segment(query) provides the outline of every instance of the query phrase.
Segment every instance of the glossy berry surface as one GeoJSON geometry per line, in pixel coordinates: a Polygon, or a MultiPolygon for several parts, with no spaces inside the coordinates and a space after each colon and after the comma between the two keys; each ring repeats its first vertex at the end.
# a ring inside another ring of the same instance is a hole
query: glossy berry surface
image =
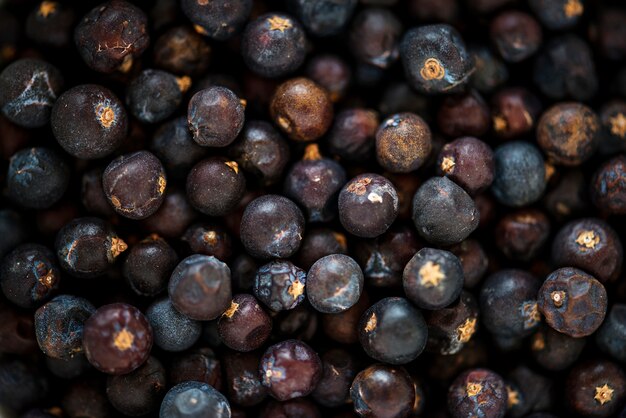
{"type": "Polygon", "coordinates": [[[409,303],[406,299],[398,297],[387,297],[370,306],[362,315],[358,326],[359,332],[359,340],[363,348],[368,355],[376,360],[392,364],[405,364],[417,358],[425,348],[428,335],[428,329],[421,313],[409,303]],[[403,332],[398,332],[401,328],[403,332]]]}
{"type": "Polygon", "coordinates": [[[154,234],[132,246],[129,250],[123,265],[123,274],[133,291],[139,295],[146,296],[155,296],[163,291],[167,287],[167,283],[173,270],[178,262],[178,256],[174,250],[165,240],[154,234]]]}
{"type": "Polygon", "coordinates": [[[345,311],[357,303],[361,295],[364,283],[363,273],[358,263],[348,256],[340,254],[333,254],[321,258],[314,263],[308,271],[306,285],[306,292],[309,303],[317,310],[323,313],[336,313],[345,311]]]}
{"type": "Polygon", "coordinates": [[[279,401],[283,401],[308,395],[314,390],[322,375],[322,363],[316,352],[307,344],[297,340],[287,340],[269,347],[262,356],[259,367],[259,371],[263,385],[267,387],[270,395],[279,401]]]}
{"type": "Polygon", "coordinates": [[[475,415],[487,418],[502,418],[506,414],[507,408],[507,391],[503,380],[498,374],[486,369],[473,369],[465,372],[456,378],[450,387],[448,394],[448,409],[452,417],[457,418],[475,415]]]}
{"type": "Polygon", "coordinates": [[[212,216],[221,216],[231,211],[240,201],[246,189],[246,180],[237,163],[220,157],[211,157],[196,164],[189,172],[186,183],[187,196],[191,205],[200,212],[212,216]]]}
{"type": "Polygon", "coordinates": [[[272,321],[269,316],[260,305],[253,295],[245,294],[239,294],[234,296],[230,306],[222,315],[219,319],[218,324],[218,332],[222,341],[230,348],[242,352],[246,352],[254,350],[262,346],[269,337],[272,329],[272,321]]]}
{"type": "Polygon", "coordinates": [[[198,255],[192,255],[182,260],[173,271],[168,286],[168,294],[175,309],[181,313],[192,319],[205,321],[218,318],[228,307],[232,299],[230,270],[228,266],[212,256],[198,255]]]}
{"type": "Polygon", "coordinates": [[[495,167],[493,152],[489,146],[484,142],[476,138],[470,137],[461,137],[443,146],[437,160],[437,170],[439,174],[449,178],[464,189],[469,194],[473,196],[489,187],[493,181],[494,177],[495,167]]]}
{"type": "Polygon", "coordinates": [[[96,369],[109,374],[126,374],[138,368],[148,359],[153,342],[153,334],[151,326],[145,316],[135,307],[121,303],[115,303],[100,307],[85,323],[83,333],[83,346],[88,360],[96,369]]]}
{"type": "Polygon", "coordinates": [[[198,418],[208,416],[219,418],[227,418],[231,416],[231,408],[226,398],[213,387],[205,383],[194,381],[188,381],[179,384],[171,388],[166,394],[161,404],[159,415],[160,418],[198,418]]]}
{"type": "Polygon", "coordinates": [[[276,260],[260,267],[257,271],[254,280],[254,293],[256,297],[268,307],[275,312],[292,309],[299,305],[305,298],[306,272],[287,260],[276,260]]]}
{"type": "Polygon", "coordinates": [[[409,416],[415,400],[415,393],[411,379],[407,372],[403,369],[380,364],[375,364],[361,371],[353,381],[350,391],[351,398],[355,406],[355,411],[362,417],[381,416],[397,418],[409,416]]]}

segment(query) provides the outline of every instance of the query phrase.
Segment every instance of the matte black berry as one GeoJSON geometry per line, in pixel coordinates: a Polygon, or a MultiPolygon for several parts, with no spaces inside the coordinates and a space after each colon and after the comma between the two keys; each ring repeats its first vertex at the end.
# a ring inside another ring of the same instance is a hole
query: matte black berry
{"type": "Polygon", "coordinates": [[[66,191],[70,180],[70,169],[60,154],[48,148],[39,147],[24,149],[14,154],[10,159],[7,173],[6,184],[8,197],[20,206],[31,209],[42,209],[49,208],[62,198],[66,191]]]}
{"type": "Polygon", "coordinates": [[[113,231],[108,223],[98,218],[89,217],[75,219],[64,226],[57,235],[55,245],[56,254],[62,268],[74,276],[84,278],[91,278],[100,276],[106,273],[118,256],[128,248],[127,244],[113,231]]]}
{"type": "Polygon", "coordinates": [[[529,335],[539,326],[541,319],[538,306],[537,293],[541,284],[535,277],[526,271],[514,269],[503,269],[489,276],[484,282],[480,292],[480,311],[482,319],[482,325],[494,335],[507,338],[517,338],[529,335]]]}
{"type": "Polygon", "coordinates": [[[346,181],[346,174],[344,168],[335,161],[321,156],[317,144],[309,144],[305,150],[303,159],[295,163],[286,175],[284,188],[285,194],[306,209],[309,222],[323,222],[331,220],[336,215],[336,204],[339,191],[346,181]]]}
{"type": "Polygon", "coordinates": [[[218,323],[218,332],[223,343],[228,347],[237,351],[246,352],[254,350],[262,346],[269,337],[272,329],[272,321],[270,317],[262,308],[254,296],[247,294],[239,294],[234,296],[229,308],[220,317],[218,323]]]}
{"type": "Polygon", "coordinates": [[[402,32],[402,25],[395,15],[387,9],[381,8],[366,8],[355,16],[349,32],[350,37],[349,44],[352,52],[358,60],[366,64],[384,69],[389,67],[398,59],[399,53],[398,48],[399,38],[402,32]]]}
{"type": "Polygon", "coordinates": [[[495,167],[494,158],[492,149],[485,142],[473,137],[462,137],[448,143],[444,146],[439,154],[437,161],[437,168],[438,174],[446,176],[466,190],[469,194],[473,196],[483,191],[489,187],[493,181],[494,177],[495,167]]]}
{"type": "Polygon", "coordinates": [[[50,119],[51,111],[54,104],[63,87],[64,81],[60,71],[52,65],[39,59],[26,58],[18,60],[5,67],[0,74],[0,109],[5,117],[17,125],[27,128],[37,128],[46,125],[50,119]]]}
{"type": "Polygon", "coordinates": [[[507,411],[507,406],[508,396],[504,381],[498,374],[486,369],[473,369],[463,373],[454,380],[449,389],[447,401],[448,403],[448,410],[453,418],[464,418],[468,416],[481,416],[485,418],[503,418],[507,411]]]}
{"type": "Polygon", "coordinates": [[[422,352],[426,346],[428,335],[428,328],[421,313],[409,303],[406,299],[398,297],[387,297],[377,302],[365,311],[361,317],[358,327],[359,339],[361,345],[367,354],[376,360],[392,364],[406,364],[416,359],[422,352]]]}
{"type": "Polygon", "coordinates": [[[538,308],[545,318],[548,325],[558,331],[573,337],[578,338],[590,335],[598,329],[604,320],[607,310],[607,292],[603,285],[592,276],[575,268],[567,267],[556,270],[548,276],[541,287],[537,296],[538,308]]]}
{"type": "Polygon", "coordinates": [[[315,309],[323,313],[337,313],[345,311],[357,303],[361,295],[364,284],[363,274],[359,265],[351,257],[341,254],[333,254],[321,258],[314,263],[307,274],[306,287],[306,292],[308,300],[315,309]]]}
{"type": "Polygon", "coordinates": [[[407,80],[412,87],[423,93],[449,93],[459,91],[468,81],[474,70],[473,61],[459,32],[451,26],[446,24],[438,24],[436,25],[427,25],[411,29],[405,34],[401,44],[401,55],[407,80]]]}
{"type": "Polygon", "coordinates": [[[355,412],[362,417],[384,416],[391,418],[407,417],[411,412],[415,402],[415,392],[413,382],[410,376],[403,368],[393,367],[381,364],[375,364],[361,371],[354,380],[350,389],[350,395],[353,402],[355,412]]]}
{"type": "Polygon", "coordinates": [[[75,157],[83,159],[95,159],[109,155],[119,147],[126,138],[128,130],[127,114],[122,103],[113,92],[106,88],[95,84],[84,84],[72,88],[66,91],[60,96],[52,110],[51,119],[52,131],[57,141],[66,152],[75,157]]]}
{"type": "Polygon", "coordinates": [[[191,84],[191,80],[187,77],[177,77],[172,74],[165,71],[153,69],[148,69],[141,72],[138,77],[130,82],[126,96],[126,102],[131,113],[140,121],[146,123],[155,123],[163,121],[173,114],[179,107],[183,98],[183,94],[187,91],[191,84]]]}
{"type": "Polygon", "coordinates": [[[214,319],[220,316],[229,306],[232,298],[230,270],[228,266],[214,257],[196,254],[183,259],[173,271],[168,287],[168,291],[171,302],[178,311],[192,319],[205,321],[214,319]]]}
{"type": "Polygon", "coordinates": [[[316,352],[306,343],[296,340],[286,340],[269,347],[262,356],[259,367],[259,372],[262,379],[262,384],[267,387],[271,396],[280,401],[285,401],[291,399],[308,395],[315,389],[322,375],[322,363],[316,352]]]}
{"type": "Polygon", "coordinates": [[[302,303],[305,298],[306,272],[293,264],[289,261],[285,260],[276,260],[260,267],[255,275],[254,284],[254,293],[257,298],[272,310],[276,312],[284,310],[290,310],[302,303]]]}
{"type": "Polygon", "coordinates": [[[294,14],[303,24],[308,31],[312,34],[319,37],[334,35],[340,32],[345,26],[352,16],[357,4],[357,0],[316,0],[312,1],[306,0],[291,0],[286,3],[294,14]]]}
{"type": "Polygon", "coordinates": [[[83,347],[88,360],[95,368],[102,372],[116,375],[129,373],[141,366],[148,359],[153,342],[153,334],[151,326],[145,316],[135,307],[121,303],[115,303],[100,307],[85,323],[83,333],[83,347]]]}
{"type": "Polygon", "coordinates": [[[446,177],[432,177],[421,185],[413,197],[413,221],[419,234],[429,242],[438,245],[449,245],[461,242],[465,239],[477,228],[480,216],[475,203],[472,199],[462,188],[446,177]]]}
{"type": "Polygon", "coordinates": [[[612,362],[600,360],[592,360],[579,365],[570,372],[565,385],[565,399],[568,406],[577,414],[588,417],[606,417],[613,416],[623,405],[626,395],[626,376],[621,367],[612,362]]]}
{"type": "Polygon", "coordinates": [[[68,295],[60,295],[43,305],[35,312],[34,323],[37,340],[39,347],[44,354],[52,358],[67,360],[83,352],[83,330],[85,321],[95,313],[96,309],[90,302],[80,297],[68,295]]]}
{"type": "Polygon", "coordinates": [[[117,213],[131,219],[142,219],[154,214],[162,202],[167,183],[165,170],[158,158],[148,151],[140,151],[135,153],[123,155],[115,159],[108,165],[103,174],[102,181],[104,191],[109,201],[117,213]]]}
{"type": "Polygon", "coordinates": [[[133,4],[123,0],[113,0],[101,4],[92,9],[81,19],[74,32],[74,40],[79,53],[86,65],[96,71],[104,73],[111,73],[117,70],[123,72],[129,71],[135,60],[139,58],[149,44],[148,23],[148,18],[142,10],[133,4]]]}
{"type": "Polygon", "coordinates": [[[211,386],[205,383],[194,381],[186,381],[173,387],[168,391],[163,400],[160,409],[159,418],[198,418],[202,417],[227,418],[231,417],[231,411],[229,403],[223,395],[211,386]]]}
{"type": "Polygon", "coordinates": [[[504,144],[497,148],[494,153],[495,165],[495,175],[491,190],[496,199],[502,204],[515,207],[524,206],[534,202],[539,199],[545,190],[546,184],[544,160],[539,150],[533,145],[527,142],[517,141],[504,144]]]}
{"type": "Polygon", "coordinates": [[[199,32],[204,35],[216,40],[226,40],[239,33],[251,13],[253,4],[252,0],[234,0],[236,1],[224,0],[210,1],[204,0],[182,0],[181,5],[182,10],[190,21],[199,27],[199,32]]]}
{"type": "Polygon", "coordinates": [[[204,214],[215,216],[221,216],[230,212],[242,199],[246,186],[245,178],[237,163],[221,157],[211,157],[200,162],[194,166],[187,177],[187,196],[192,206],[204,214]]]}
{"type": "Polygon", "coordinates": [[[154,344],[158,347],[166,351],[175,352],[183,351],[194,345],[201,335],[202,329],[201,323],[186,316],[176,310],[168,298],[162,298],[152,303],[146,310],[146,317],[152,328],[154,337],[154,344]]]}
{"type": "Polygon", "coordinates": [[[461,263],[455,255],[448,251],[431,248],[422,248],[413,256],[406,266],[403,273],[403,287],[408,299],[420,308],[433,310],[445,308],[458,298],[463,288],[464,275],[461,263]]]}
{"type": "Polygon", "coordinates": [[[119,376],[110,376],[107,381],[106,390],[107,398],[116,409],[126,415],[131,416],[142,416],[155,411],[158,407],[162,397],[166,390],[166,376],[165,369],[161,363],[154,357],[149,357],[147,361],[139,368],[128,374],[119,376]]]}
{"type": "Polygon", "coordinates": [[[69,46],[72,40],[72,32],[76,21],[76,17],[72,8],[55,1],[48,1],[44,0],[39,3],[38,7],[32,10],[26,19],[25,26],[25,32],[30,39],[41,45],[59,48],[64,48],[69,46]]]}
{"type": "Polygon", "coordinates": [[[301,66],[305,58],[306,52],[306,38],[304,30],[299,22],[287,14],[268,13],[260,16],[248,24],[242,36],[241,53],[245,63],[253,72],[265,77],[281,77],[293,72],[301,66]]]}
{"type": "Polygon", "coordinates": [[[383,176],[371,173],[356,176],[346,183],[339,195],[339,218],[344,228],[353,235],[366,238],[372,238],[383,234],[390,226],[396,218],[398,210],[398,196],[396,190],[391,182],[383,176]]]}
{"type": "Polygon", "coordinates": [[[232,143],[243,128],[245,104],[232,91],[225,87],[213,86],[200,91],[193,96],[189,102],[187,114],[189,128],[196,143],[202,146],[211,147],[224,147],[232,143]]]}
{"type": "Polygon", "coordinates": [[[407,173],[418,169],[427,160],[432,148],[432,135],[429,127],[422,118],[412,113],[405,112],[393,115],[383,121],[376,133],[376,155],[378,163],[385,169],[393,173],[407,173]]]}
{"type": "Polygon", "coordinates": [[[167,283],[173,270],[178,262],[178,256],[174,250],[166,241],[155,234],[154,234],[141,241],[131,247],[124,262],[123,269],[123,274],[133,291],[139,295],[144,296],[155,296],[163,291],[167,287],[167,283]]]}
{"type": "Polygon", "coordinates": [[[270,194],[256,198],[246,206],[241,220],[240,231],[240,237],[243,245],[248,253],[255,257],[264,259],[275,258],[285,258],[295,254],[299,247],[304,231],[304,216],[295,203],[285,197],[270,194]]]}

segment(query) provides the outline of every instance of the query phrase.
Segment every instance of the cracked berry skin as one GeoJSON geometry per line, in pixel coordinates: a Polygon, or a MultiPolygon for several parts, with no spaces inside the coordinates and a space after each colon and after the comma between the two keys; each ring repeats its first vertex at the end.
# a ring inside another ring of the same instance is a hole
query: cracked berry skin
{"type": "Polygon", "coordinates": [[[230,161],[222,157],[210,157],[199,162],[188,172],[186,183],[187,199],[195,209],[209,216],[223,216],[231,212],[240,202],[246,190],[246,178],[236,162],[230,161]]]}
{"type": "Polygon", "coordinates": [[[179,260],[177,253],[166,241],[154,234],[137,243],[131,247],[124,262],[122,273],[135,293],[142,296],[153,297],[166,289],[171,273],[176,266],[179,260]]]}
{"type": "Polygon", "coordinates": [[[471,293],[463,291],[456,302],[445,308],[425,313],[425,317],[428,328],[428,340],[426,350],[429,352],[447,356],[453,355],[459,353],[472,338],[479,326],[478,323],[479,309],[477,301],[471,293]]]}
{"type": "Polygon", "coordinates": [[[506,338],[520,338],[531,334],[539,326],[541,319],[538,309],[537,292],[541,284],[539,280],[526,271],[514,269],[503,269],[489,276],[485,281],[481,289],[479,301],[482,325],[494,335],[506,338]]]}
{"type": "Polygon", "coordinates": [[[166,371],[164,367],[156,358],[151,356],[143,365],[134,371],[125,375],[108,377],[106,387],[107,398],[116,409],[126,415],[131,416],[141,416],[149,414],[157,409],[166,389],[166,371]]]}
{"type": "Polygon", "coordinates": [[[215,40],[222,41],[229,39],[240,32],[251,13],[253,4],[253,0],[182,0],[181,5],[182,11],[193,24],[200,27],[199,33],[215,40]]]}
{"type": "Polygon", "coordinates": [[[553,240],[551,257],[556,267],[576,267],[589,273],[603,283],[613,282],[619,277],[622,268],[623,250],[622,244],[616,231],[605,221],[595,218],[583,218],[568,223],[559,230],[553,240]]]}
{"type": "Polygon", "coordinates": [[[244,125],[245,115],[244,116],[245,107],[235,93],[226,87],[218,86],[213,86],[195,93],[189,101],[187,112],[187,116],[189,127],[195,142],[202,146],[209,147],[224,147],[229,145],[236,139],[244,125]]]}
{"type": "Polygon", "coordinates": [[[626,156],[622,155],[618,155],[601,165],[594,174],[589,185],[591,199],[594,205],[603,213],[621,215],[626,213],[626,156]]]}
{"type": "Polygon", "coordinates": [[[310,268],[307,275],[306,292],[309,303],[318,311],[324,313],[337,313],[346,311],[357,303],[361,295],[364,284],[363,272],[357,262],[347,255],[339,254],[332,254],[319,259],[310,268]]]}
{"type": "Polygon", "coordinates": [[[446,144],[440,152],[437,161],[437,171],[439,175],[446,176],[464,189],[470,196],[474,196],[479,193],[487,189],[493,181],[495,172],[495,166],[493,152],[489,145],[479,139],[472,137],[462,137],[446,144]]]}
{"type": "Polygon", "coordinates": [[[371,173],[365,173],[357,176],[348,181],[341,190],[338,201],[340,222],[349,233],[364,238],[374,238],[386,232],[398,215],[398,194],[393,184],[383,176],[371,173]]]}
{"type": "Polygon", "coordinates": [[[474,71],[473,61],[459,32],[451,26],[446,24],[438,24],[434,25],[427,25],[411,29],[405,33],[400,48],[400,52],[407,80],[412,87],[420,92],[430,94],[458,92],[469,80],[470,76],[474,71]]]}
{"type": "Polygon", "coordinates": [[[135,307],[122,303],[115,303],[100,307],[85,323],[83,333],[83,345],[87,359],[95,368],[104,373],[116,375],[125,374],[133,371],[146,362],[153,344],[153,331],[146,317],[135,307]]]}
{"type": "Polygon", "coordinates": [[[430,154],[432,147],[432,134],[428,125],[421,117],[412,113],[406,112],[389,116],[380,126],[376,134],[376,154],[378,163],[385,169],[393,173],[407,173],[418,169],[426,160],[430,154]]]}
{"type": "Polygon", "coordinates": [[[305,297],[305,288],[307,281],[306,272],[287,260],[276,260],[260,267],[257,272],[254,279],[254,294],[257,298],[274,312],[293,309],[304,301],[305,297]]]}
{"type": "Polygon", "coordinates": [[[36,338],[40,348],[46,356],[56,359],[68,360],[79,354],[83,353],[83,331],[85,321],[95,313],[96,309],[90,302],[83,298],[69,295],[59,295],[40,307],[34,314],[34,326],[36,338]]]}
{"type": "Polygon", "coordinates": [[[229,306],[232,298],[230,269],[226,264],[211,256],[195,254],[183,259],[173,271],[168,286],[169,297],[176,310],[192,319],[206,321],[219,317],[229,306]]]}
{"type": "Polygon", "coordinates": [[[359,61],[375,68],[385,69],[389,67],[398,59],[399,53],[398,48],[399,38],[402,32],[402,24],[393,13],[384,8],[371,7],[363,10],[354,17],[349,33],[349,45],[352,52],[359,61]]]}
{"type": "Polygon", "coordinates": [[[63,87],[64,81],[60,71],[54,66],[40,59],[24,58],[16,61],[5,67],[0,74],[0,109],[5,117],[15,124],[27,128],[36,128],[45,126],[50,119],[51,111],[54,104],[63,87]]]}
{"type": "Polygon", "coordinates": [[[403,288],[408,299],[420,308],[432,310],[442,309],[454,302],[461,294],[464,279],[462,266],[458,258],[449,251],[431,248],[421,248],[406,265],[403,274],[403,288]]]}
{"type": "Polygon", "coordinates": [[[61,272],[56,261],[54,253],[45,246],[37,244],[22,244],[6,256],[2,262],[0,269],[0,286],[5,297],[14,304],[24,308],[33,308],[46,301],[56,291],[59,286],[61,272]]]}
{"type": "Polygon", "coordinates": [[[267,388],[261,383],[262,379],[258,371],[261,353],[257,351],[244,353],[231,351],[227,351],[223,356],[224,381],[229,400],[234,404],[243,407],[248,407],[256,405],[262,402],[267,396],[267,388]]]}
{"type": "Polygon", "coordinates": [[[8,197],[20,206],[30,209],[45,209],[50,207],[62,198],[66,191],[70,180],[70,168],[60,154],[48,148],[38,147],[18,151],[10,158],[7,174],[6,185],[8,197]]]}
{"type": "Polygon", "coordinates": [[[503,418],[507,411],[507,402],[508,396],[506,387],[504,381],[498,374],[486,369],[471,369],[458,376],[451,385],[448,392],[448,410],[453,418],[465,418],[471,416],[477,416],[487,418],[503,418]]]}
{"type": "Polygon", "coordinates": [[[304,216],[298,206],[290,200],[282,196],[269,194],[256,198],[245,207],[240,227],[240,235],[241,241],[247,252],[254,257],[262,259],[279,258],[286,258],[292,256],[299,249],[305,226],[304,216]]]}
{"type": "Polygon", "coordinates": [[[396,297],[387,297],[370,306],[362,315],[358,327],[358,334],[361,345],[366,353],[375,360],[395,365],[406,364],[416,359],[422,352],[426,345],[428,337],[428,329],[421,312],[412,306],[407,299],[396,297]]]}
{"type": "Polygon", "coordinates": [[[540,289],[537,297],[539,309],[544,316],[547,324],[556,330],[567,335],[578,338],[590,335],[598,329],[604,320],[607,310],[607,292],[603,285],[592,276],[576,268],[566,267],[552,272],[546,279],[540,289]]]}
{"type": "Polygon", "coordinates": [[[52,109],[51,120],[52,131],[57,141],[66,152],[75,157],[82,159],[95,159],[104,157],[114,152],[122,143],[126,139],[128,131],[128,116],[122,103],[112,91],[104,87],[93,84],[84,84],[72,88],[64,92],[59,98],[52,109]]]}
{"type": "Polygon", "coordinates": [[[524,206],[534,202],[541,197],[546,187],[545,170],[544,160],[539,150],[532,144],[522,141],[513,141],[500,146],[494,151],[495,169],[495,175],[491,190],[496,199],[504,205],[514,207],[524,206]]]}
{"type": "Polygon", "coordinates": [[[103,189],[109,202],[117,213],[125,217],[136,220],[146,218],[156,212],[162,203],[167,183],[165,170],[158,158],[148,151],[139,151],[131,154],[126,154],[116,158],[107,166],[102,176],[103,189]]]}
{"type": "Polygon", "coordinates": [[[573,102],[557,103],[545,111],[539,120],[537,127],[537,142],[548,157],[553,163],[569,166],[577,166],[590,158],[595,152],[600,142],[600,120],[594,111],[584,104],[573,102]]]}
{"type": "Polygon", "coordinates": [[[322,363],[316,352],[307,344],[298,340],[287,340],[271,346],[265,351],[260,361],[259,370],[263,385],[267,387],[270,395],[280,401],[306,396],[314,390],[322,376],[322,363]]]}
{"type": "Polygon", "coordinates": [[[109,224],[101,219],[93,217],[76,218],[67,224],[58,232],[55,243],[55,251],[61,267],[73,276],[81,278],[92,278],[104,275],[122,252],[127,249],[126,243],[118,237],[109,224]]]}
{"type": "Polygon", "coordinates": [[[157,123],[163,121],[173,114],[178,108],[183,100],[183,96],[188,86],[185,86],[182,81],[172,74],[165,71],[154,69],[146,69],[139,74],[128,86],[126,97],[126,102],[131,113],[140,121],[146,123],[157,123]]]}
{"type": "Polygon", "coordinates": [[[619,303],[615,303],[610,309],[605,319],[595,335],[596,345],[603,351],[622,363],[626,362],[626,304],[619,303]]]}
{"type": "Polygon", "coordinates": [[[166,297],[153,302],[147,309],[145,315],[153,330],[154,344],[158,347],[169,352],[178,352],[186,350],[193,346],[200,337],[202,330],[202,324],[198,321],[193,320],[179,312],[174,308],[169,299],[166,297]]]}
{"type": "Polygon", "coordinates": [[[353,382],[350,389],[350,396],[354,405],[355,412],[361,417],[369,417],[401,418],[410,416],[415,400],[414,384],[409,374],[402,367],[394,367],[382,364],[374,364],[358,373],[353,382]]]}
{"type": "Polygon", "coordinates": [[[194,381],[185,381],[171,388],[166,394],[161,404],[159,418],[199,418],[203,417],[222,418],[231,418],[231,410],[229,402],[223,395],[210,385],[202,382],[194,381]]]}
{"type": "Polygon", "coordinates": [[[599,418],[613,416],[623,405],[626,395],[626,376],[621,367],[612,362],[604,360],[590,360],[579,365],[571,370],[565,384],[565,400],[570,409],[580,416],[599,418]]]}
{"type": "Polygon", "coordinates": [[[239,294],[234,296],[230,306],[220,317],[218,323],[218,332],[223,343],[231,349],[241,352],[246,352],[254,350],[261,347],[270,336],[272,328],[272,321],[270,317],[262,308],[254,296],[247,294],[239,294]]]}
{"type": "Polygon", "coordinates": [[[129,71],[133,64],[148,47],[150,40],[148,32],[148,18],[140,8],[124,0],[113,0],[97,6],[87,13],[80,21],[76,27],[74,34],[74,40],[79,53],[85,64],[93,70],[103,73],[112,73],[118,70],[124,72],[129,71]]]}
{"type": "Polygon", "coordinates": [[[479,213],[474,201],[461,187],[446,177],[432,177],[421,185],[414,195],[412,213],[413,221],[420,236],[429,242],[436,245],[449,245],[458,243],[464,240],[477,228],[479,221],[479,213]]]}
{"type": "Polygon", "coordinates": [[[286,14],[269,13],[260,16],[248,24],[242,36],[241,53],[246,66],[254,72],[264,77],[272,78],[285,76],[293,72],[301,66],[306,56],[306,45],[307,41],[304,29],[297,20],[286,14]]]}

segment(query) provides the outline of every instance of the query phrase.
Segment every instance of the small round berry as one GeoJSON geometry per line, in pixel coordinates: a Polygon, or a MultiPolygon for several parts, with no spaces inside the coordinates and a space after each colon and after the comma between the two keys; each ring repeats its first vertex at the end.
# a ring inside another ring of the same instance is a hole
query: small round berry
{"type": "Polygon", "coordinates": [[[182,0],[180,6],[183,12],[194,25],[198,32],[215,40],[223,41],[228,39],[239,33],[251,13],[253,4],[253,0],[182,0]]]}
{"type": "Polygon", "coordinates": [[[189,89],[191,81],[189,77],[177,77],[165,71],[152,69],[148,69],[143,71],[134,79],[129,84],[126,98],[126,102],[132,114],[140,121],[144,123],[155,123],[163,121],[172,115],[177,109],[181,103],[183,98],[183,94],[189,89]]]}
{"type": "Polygon", "coordinates": [[[198,417],[231,418],[231,408],[226,398],[214,388],[208,384],[196,381],[185,381],[171,388],[167,393],[164,398],[160,409],[159,418],[193,418],[198,417]]]}
{"type": "Polygon", "coordinates": [[[189,127],[195,141],[200,145],[208,147],[225,147],[234,141],[243,127],[245,117],[244,113],[245,105],[232,91],[225,87],[214,86],[200,91],[193,96],[189,102],[187,115],[189,127]]]}
{"type": "Polygon", "coordinates": [[[570,408],[577,414],[581,416],[599,418],[613,416],[620,410],[626,398],[626,376],[621,367],[612,362],[599,360],[592,360],[579,365],[570,372],[565,385],[565,399],[570,408]]]}
{"type": "Polygon", "coordinates": [[[305,296],[306,276],[306,272],[289,261],[283,260],[275,260],[259,268],[254,279],[254,293],[257,298],[272,310],[276,312],[293,309],[305,300],[305,296]]]}
{"type": "Polygon", "coordinates": [[[197,163],[190,171],[187,177],[186,184],[187,197],[191,205],[200,212],[210,216],[222,216],[228,214],[239,204],[246,190],[246,183],[245,178],[237,162],[220,157],[211,157],[197,163]]]}
{"type": "Polygon", "coordinates": [[[429,127],[422,118],[412,113],[405,112],[393,115],[385,120],[380,126],[376,134],[376,154],[378,162],[383,168],[393,173],[407,173],[418,169],[426,160],[430,154],[432,146],[432,135],[429,127]]]}
{"type": "Polygon", "coordinates": [[[189,318],[176,310],[168,298],[163,298],[156,301],[149,306],[146,311],[146,317],[152,328],[154,336],[154,342],[156,346],[166,351],[173,352],[183,351],[191,347],[200,337],[202,330],[202,326],[200,322],[189,318]]]}
{"type": "Polygon", "coordinates": [[[489,370],[483,369],[473,369],[463,373],[455,379],[448,391],[448,410],[453,418],[465,418],[469,416],[478,416],[486,418],[503,418],[507,411],[507,407],[508,395],[504,381],[499,375],[489,370]]]}
{"type": "Polygon", "coordinates": [[[337,313],[346,311],[357,303],[361,295],[364,284],[363,274],[359,265],[351,257],[341,254],[333,254],[321,258],[314,263],[307,274],[306,291],[307,297],[311,305],[321,313],[337,313]]]}
{"type": "Polygon", "coordinates": [[[444,145],[438,157],[437,164],[437,168],[438,174],[445,176],[449,178],[467,191],[467,193],[473,196],[487,189],[493,181],[495,172],[495,166],[493,152],[491,148],[485,142],[473,137],[462,137],[444,145]]]}
{"type": "Polygon", "coordinates": [[[404,369],[381,364],[375,364],[361,371],[355,378],[350,389],[350,395],[354,405],[354,410],[361,417],[387,417],[392,418],[409,417],[415,402],[415,391],[412,379],[404,369]]]}
{"type": "Polygon", "coordinates": [[[231,349],[242,352],[246,352],[254,350],[262,346],[269,337],[272,329],[272,321],[270,317],[259,304],[253,295],[246,294],[240,294],[234,296],[230,306],[220,317],[218,323],[218,332],[223,343],[231,349]]]}

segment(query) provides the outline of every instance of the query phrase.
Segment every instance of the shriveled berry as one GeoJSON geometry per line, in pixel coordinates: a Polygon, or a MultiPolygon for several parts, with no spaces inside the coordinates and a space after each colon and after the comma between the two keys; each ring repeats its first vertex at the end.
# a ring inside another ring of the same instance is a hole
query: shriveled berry
{"type": "Polygon", "coordinates": [[[275,260],[259,268],[255,276],[254,283],[254,294],[258,299],[275,312],[292,309],[299,305],[305,298],[306,272],[293,264],[289,261],[283,260],[275,260]]]}

